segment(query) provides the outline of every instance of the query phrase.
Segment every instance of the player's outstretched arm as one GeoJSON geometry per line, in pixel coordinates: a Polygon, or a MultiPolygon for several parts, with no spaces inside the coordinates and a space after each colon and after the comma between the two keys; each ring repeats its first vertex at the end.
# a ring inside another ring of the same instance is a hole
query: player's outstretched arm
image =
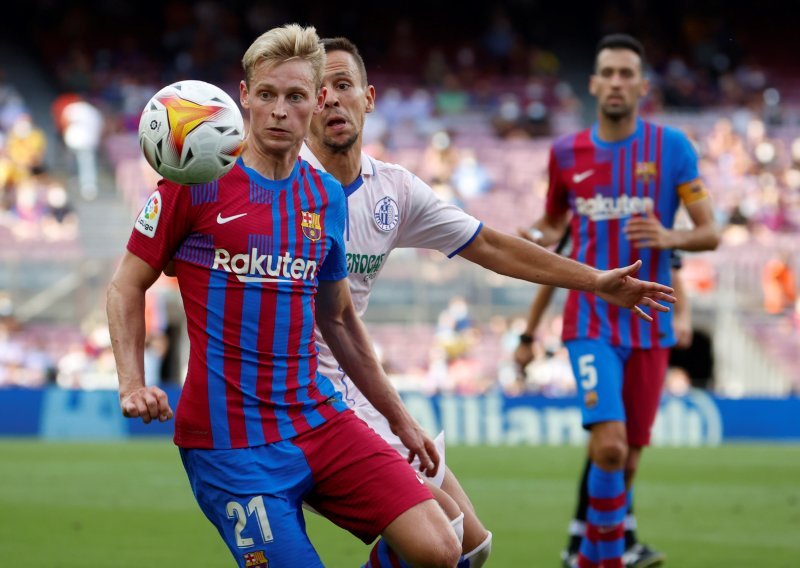
{"type": "Polygon", "coordinates": [[[124,416],[132,418],[140,417],[147,424],[155,418],[163,422],[172,418],[173,414],[164,391],[155,386],[147,387],[144,380],[144,358],[145,324],[144,311],[146,290],[153,284],[160,274],[142,260],[129,252],[126,252],[110,283],[107,294],[107,313],[113,351],[117,369],[121,409],[124,416]]]}
{"type": "Polygon", "coordinates": [[[420,469],[432,477],[437,473],[440,459],[434,443],[407,411],[400,397],[389,381],[377,359],[365,327],[357,315],[352,303],[350,290],[346,279],[335,281],[320,280],[316,302],[316,323],[331,351],[343,370],[376,409],[387,418],[393,431],[409,450],[409,463],[418,455],[420,462],[420,469]]]}
{"type": "Polygon", "coordinates": [[[634,264],[621,268],[601,272],[594,291],[597,296],[609,303],[631,309],[641,318],[647,321],[652,321],[652,317],[643,312],[639,306],[643,306],[666,313],[670,309],[659,302],[675,303],[674,290],[670,287],[656,283],[637,279],[632,276],[641,268],[642,260],[637,260],[634,264]]]}
{"type": "Polygon", "coordinates": [[[651,321],[650,317],[634,306],[639,304],[662,311],[670,310],[657,302],[663,301],[674,303],[673,289],[656,283],[642,281],[630,276],[637,270],[641,263],[609,271],[602,271],[559,255],[524,239],[484,227],[471,244],[459,253],[462,257],[497,273],[535,283],[586,291],[598,294],[603,299],[618,306],[633,309],[639,317],[651,321]]]}

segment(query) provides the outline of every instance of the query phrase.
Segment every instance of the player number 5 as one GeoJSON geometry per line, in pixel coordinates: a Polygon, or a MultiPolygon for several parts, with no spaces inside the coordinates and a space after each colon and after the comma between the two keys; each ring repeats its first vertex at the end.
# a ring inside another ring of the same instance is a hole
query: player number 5
{"type": "Polygon", "coordinates": [[[581,388],[586,391],[594,389],[597,384],[597,371],[594,365],[595,361],[595,354],[586,354],[578,357],[578,368],[581,379],[581,388]]]}
{"type": "Polygon", "coordinates": [[[268,519],[265,505],[262,496],[258,496],[251,499],[247,505],[247,513],[240,502],[232,501],[228,502],[226,508],[226,512],[229,519],[236,519],[235,531],[236,543],[239,548],[246,548],[254,545],[254,539],[247,537],[241,537],[246,525],[248,515],[255,514],[259,527],[263,542],[266,543],[273,541],[273,537],[268,519]]]}

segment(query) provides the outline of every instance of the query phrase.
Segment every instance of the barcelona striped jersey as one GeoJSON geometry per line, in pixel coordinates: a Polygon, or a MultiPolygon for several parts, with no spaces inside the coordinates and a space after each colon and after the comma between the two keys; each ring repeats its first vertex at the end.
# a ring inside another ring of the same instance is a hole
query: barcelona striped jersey
{"type": "Polygon", "coordinates": [[[347,276],[343,233],[347,208],[342,187],[334,178],[298,159],[288,179],[271,181],[240,161],[229,173],[211,184],[183,186],[162,180],[140,214],[128,244],[129,250],[159,272],[173,259],[186,315],[191,350],[186,380],[176,412],[175,443],[180,447],[226,449],[256,446],[290,438],[319,425],[347,408],[328,380],[317,372],[317,349],[314,338],[314,298],[319,280],[340,280],[347,276]]]}
{"type": "MultiPolygon", "coordinates": [[[[641,258],[643,264],[636,277],[669,285],[671,281],[670,268],[671,251],[647,248],[637,249],[628,241],[623,231],[626,221],[634,215],[644,215],[651,209],[666,228],[672,228],[680,202],[689,203],[708,197],[699,177],[696,152],[684,134],[675,129],[657,125],[639,119],[634,133],[625,140],[609,143],[598,139],[597,126],[557,140],[551,148],[549,166],[549,185],[546,206],[546,213],[554,218],[571,211],[570,229],[573,243],[572,258],[600,269],[610,269],[630,264],[641,258]]],[[[614,345],[636,348],[669,347],[675,344],[671,313],[648,311],[655,321],[648,323],[633,315],[632,311],[609,304],[589,292],[569,291],[564,313],[563,339],[600,338],[614,345]]]]}

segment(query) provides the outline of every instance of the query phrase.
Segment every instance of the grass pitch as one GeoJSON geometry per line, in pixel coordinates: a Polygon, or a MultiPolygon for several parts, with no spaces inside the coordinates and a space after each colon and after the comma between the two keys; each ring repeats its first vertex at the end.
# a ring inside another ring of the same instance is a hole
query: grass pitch
{"type": "MultiPolygon", "coordinates": [[[[0,568],[40,566],[59,568],[221,567],[234,565],[220,538],[196,506],[175,448],[166,440],[112,444],[49,443],[0,439],[0,568]]],[[[692,449],[654,448],[646,451],[637,485],[636,504],[641,539],[668,553],[668,566],[683,568],[733,567],[784,568],[800,566],[800,446],[741,445],[692,449]]],[[[448,462],[472,498],[483,521],[494,534],[493,554],[488,566],[502,568],[558,567],[558,553],[566,542],[565,529],[574,506],[574,494],[583,457],[581,448],[564,447],[462,448],[448,448],[448,462]]],[[[347,533],[312,515],[308,520],[310,534],[327,567],[357,567],[365,562],[369,549],[347,533]]]]}

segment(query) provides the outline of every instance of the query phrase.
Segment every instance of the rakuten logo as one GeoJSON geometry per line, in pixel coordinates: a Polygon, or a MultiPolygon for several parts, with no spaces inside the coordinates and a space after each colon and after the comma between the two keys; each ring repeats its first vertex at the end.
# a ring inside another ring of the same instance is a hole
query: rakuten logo
{"type": "Polygon", "coordinates": [[[247,254],[238,254],[231,256],[226,249],[217,248],[212,269],[221,269],[236,274],[238,279],[243,282],[292,282],[302,280],[313,280],[316,274],[317,262],[300,258],[294,258],[287,252],[280,256],[260,255],[255,247],[247,254]]]}
{"type": "Polygon", "coordinates": [[[653,199],[649,197],[631,197],[624,195],[616,198],[610,197],[606,197],[600,194],[596,194],[593,198],[576,198],[576,209],[578,214],[586,216],[595,221],[624,218],[636,214],[645,214],[648,210],[652,210],[654,205],[653,199]]]}

